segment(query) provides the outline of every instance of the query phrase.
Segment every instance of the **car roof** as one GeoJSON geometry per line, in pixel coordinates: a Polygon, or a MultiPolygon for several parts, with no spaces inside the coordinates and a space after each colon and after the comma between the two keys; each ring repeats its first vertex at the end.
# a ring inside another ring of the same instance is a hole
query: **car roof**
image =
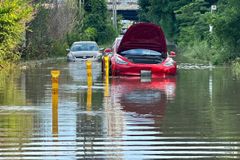
{"type": "Polygon", "coordinates": [[[87,43],[91,43],[98,44],[94,41],[77,41],[72,44],[76,44],[87,43]]]}

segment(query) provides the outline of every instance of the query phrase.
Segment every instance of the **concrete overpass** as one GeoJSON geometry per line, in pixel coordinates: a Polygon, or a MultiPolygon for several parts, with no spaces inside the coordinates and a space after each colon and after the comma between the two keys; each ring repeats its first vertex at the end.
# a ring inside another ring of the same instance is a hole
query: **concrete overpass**
{"type": "MultiPolygon", "coordinates": [[[[129,0],[126,2],[126,0],[125,1],[125,2],[119,2],[115,3],[117,4],[116,6],[117,14],[122,16],[123,18],[124,19],[129,20],[133,20],[137,21],[138,19],[138,15],[139,5],[133,0],[129,0]]],[[[111,1],[109,2],[108,2],[107,6],[108,10],[112,11],[113,7],[112,1],[111,1]]],[[[125,0],[121,0],[123,1],[125,0]]]]}

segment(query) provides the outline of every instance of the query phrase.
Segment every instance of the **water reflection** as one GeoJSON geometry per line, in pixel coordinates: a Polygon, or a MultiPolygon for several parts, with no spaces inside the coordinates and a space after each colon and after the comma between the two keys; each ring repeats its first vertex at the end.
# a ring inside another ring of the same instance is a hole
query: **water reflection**
{"type": "Polygon", "coordinates": [[[53,70],[52,72],[51,70],[52,80],[52,132],[53,136],[58,136],[58,90],[59,86],[58,81],[60,72],[57,70],[53,70]]]}
{"type": "Polygon", "coordinates": [[[148,80],[131,77],[113,77],[105,78],[101,76],[100,63],[92,63],[93,81],[91,86],[87,86],[86,65],[84,61],[75,63],[52,63],[17,74],[0,75],[0,159],[129,159],[204,159],[232,158],[239,159],[240,147],[240,129],[237,122],[240,121],[239,97],[240,91],[240,82],[233,79],[227,68],[199,69],[180,68],[177,76],[148,80]],[[61,72],[58,96],[52,96],[52,89],[50,71],[54,68],[59,68],[61,72]]]}
{"type": "Polygon", "coordinates": [[[135,112],[139,114],[148,114],[159,115],[163,114],[166,107],[166,104],[167,100],[173,100],[175,96],[176,82],[176,77],[168,77],[160,79],[153,79],[149,82],[142,82],[140,78],[135,77],[125,78],[127,77],[123,78],[117,78],[112,80],[112,87],[111,91],[112,93],[113,99],[117,100],[123,108],[124,111],[129,112],[135,112]]]}
{"type": "Polygon", "coordinates": [[[52,110],[52,132],[53,136],[57,136],[58,134],[58,95],[53,95],[52,110]]]}
{"type": "MultiPolygon", "coordinates": [[[[68,63],[68,68],[67,68],[69,72],[69,76],[70,75],[72,80],[76,82],[85,82],[86,84],[87,70],[86,61],[82,61],[78,62],[72,62],[68,63]]],[[[93,83],[100,79],[101,79],[102,75],[101,76],[100,66],[101,64],[96,62],[92,62],[91,66],[92,70],[93,83]]]]}
{"type": "Polygon", "coordinates": [[[25,90],[21,90],[23,89],[20,87],[25,87],[24,83],[26,79],[25,80],[25,75],[22,75],[21,77],[21,73],[18,72],[20,71],[11,71],[10,73],[1,71],[0,74],[0,105],[25,105],[25,90]],[[21,80],[21,83],[19,87],[17,85],[17,81],[19,78],[20,76],[21,80]]]}
{"type": "MultiPolygon", "coordinates": [[[[108,155],[107,158],[116,159],[131,159],[138,156],[138,159],[142,159],[145,157],[145,153],[139,152],[143,146],[152,144],[143,140],[147,138],[150,139],[155,139],[154,137],[160,135],[160,128],[159,124],[164,116],[164,113],[167,106],[167,101],[175,98],[176,78],[174,77],[170,77],[162,79],[153,79],[149,82],[142,82],[140,78],[136,77],[120,77],[111,79],[110,97],[105,97],[104,104],[106,124],[105,128],[106,128],[109,141],[107,142],[112,150],[108,155]],[[137,139],[141,141],[140,144],[136,143],[137,139]],[[169,92],[169,88],[173,89],[169,92]]],[[[106,149],[108,148],[106,145],[106,149]]]]}
{"type": "Polygon", "coordinates": [[[92,109],[91,110],[92,106],[92,86],[88,86],[87,93],[87,111],[91,111],[92,109]]]}

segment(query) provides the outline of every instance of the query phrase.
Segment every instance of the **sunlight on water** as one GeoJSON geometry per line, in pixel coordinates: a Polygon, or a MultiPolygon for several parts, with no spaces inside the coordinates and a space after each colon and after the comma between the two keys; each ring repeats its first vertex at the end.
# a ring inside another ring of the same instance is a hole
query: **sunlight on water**
{"type": "Polygon", "coordinates": [[[233,79],[231,73],[228,68],[220,68],[202,65],[180,64],[177,76],[143,81],[136,77],[110,77],[109,82],[102,77],[101,71],[101,64],[96,62],[92,63],[93,82],[92,86],[87,86],[86,77],[86,66],[84,62],[71,63],[43,64],[42,66],[13,75],[0,74],[0,159],[65,159],[109,159],[113,160],[134,159],[240,159],[240,129],[238,125],[240,118],[239,98],[240,90],[240,82],[233,79]],[[52,91],[51,69],[60,69],[58,92],[52,91]]]}
{"type": "Polygon", "coordinates": [[[178,65],[178,69],[183,69],[187,70],[191,69],[191,70],[206,69],[211,69],[216,68],[211,64],[207,64],[209,65],[203,64],[198,64],[186,63],[182,63],[178,65]]]}

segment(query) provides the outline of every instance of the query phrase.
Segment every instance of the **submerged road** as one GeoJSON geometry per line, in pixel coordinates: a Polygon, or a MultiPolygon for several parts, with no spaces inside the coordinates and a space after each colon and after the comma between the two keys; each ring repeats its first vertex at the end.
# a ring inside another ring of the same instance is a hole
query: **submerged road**
{"type": "Polygon", "coordinates": [[[113,160],[138,159],[240,159],[240,129],[239,125],[240,117],[239,97],[240,93],[240,81],[231,72],[230,68],[218,67],[214,68],[210,66],[183,63],[179,64],[177,76],[147,81],[134,77],[110,77],[108,84],[101,75],[101,64],[97,62],[92,63],[93,81],[92,87],[87,87],[86,68],[85,62],[81,61],[68,63],[64,61],[57,62],[45,63],[34,68],[13,72],[9,74],[0,73],[0,159],[73,159],[109,159],[113,160]],[[59,85],[56,102],[52,96],[51,70],[60,69],[59,85]]]}

